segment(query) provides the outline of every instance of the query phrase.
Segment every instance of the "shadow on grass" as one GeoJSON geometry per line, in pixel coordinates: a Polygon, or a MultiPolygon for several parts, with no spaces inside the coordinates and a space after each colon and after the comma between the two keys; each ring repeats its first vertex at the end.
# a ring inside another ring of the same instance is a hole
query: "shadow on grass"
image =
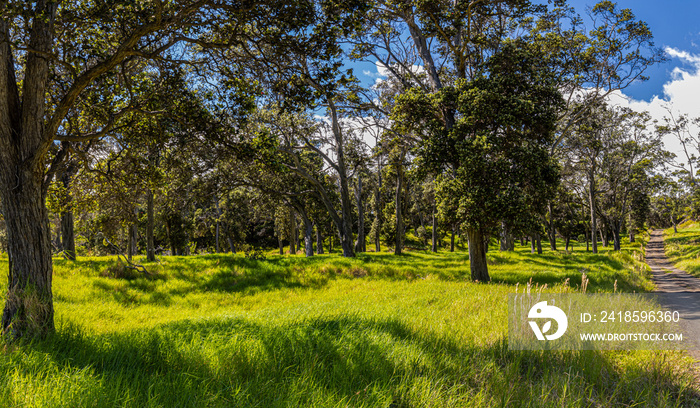
{"type": "MultiPolygon", "coordinates": [[[[653,402],[663,397],[680,406],[698,406],[700,396],[684,386],[671,361],[665,365],[641,360],[627,372],[622,372],[615,366],[612,353],[596,352],[537,352],[509,351],[503,338],[481,348],[460,344],[430,332],[417,332],[398,319],[367,319],[351,316],[312,319],[302,322],[273,325],[233,318],[172,323],[156,329],[91,337],[74,328],[65,327],[49,339],[24,346],[12,356],[17,369],[28,374],[36,370],[37,361],[54,366],[56,376],[69,378],[77,372],[87,372],[102,385],[102,402],[108,405],[128,394],[136,406],[338,406],[416,407],[429,405],[467,405],[473,400],[490,405],[578,406],[584,401],[595,406],[628,406],[642,401],[653,402]],[[31,358],[20,358],[26,352],[31,358]]],[[[8,383],[10,371],[4,371],[3,383],[8,383]]]]}
{"type": "MultiPolygon", "coordinates": [[[[142,302],[168,305],[178,296],[185,296],[190,293],[209,292],[249,295],[283,289],[320,289],[337,279],[353,279],[412,280],[429,277],[452,281],[471,281],[468,255],[463,252],[446,252],[412,251],[399,256],[388,253],[362,253],[353,258],[344,258],[336,254],[317,255],[312,257],[272,255],[265,260],[252,260],[228,254],[203,255],[190,257],[165,257],[161,263],[147,265],[156,272],[156,280],[146,277],[127,280],[113,280],[95,283],[95,288],[109,294],[118,302],[127,305],[142,302]],[[177,284],[167,285],[170,280],[178,280],[177,284]],[[128,291],[140,292],[139,297],[128,291]]],[[[622,261],[614,255],[577,253],[569,254],[547,250],[541,255],[527,253],[522,247],[514,252],[489,251],[488,258],[492,279],[496,282],[525,285],[531,277],[534,284],[549,285],[562,284],[568,277],[570,286],[581,285],[581,273],[587,273],[591,282],[590,289],[612,291],[615,280],[618,280],[618,288],[627,291],[642,291],[643,285],[631,278],[622,261]]],[[[106,268],[115,260],[88,259],[70,264],[79,269],[106,268]]],[[[67,267],[61,263],[58,268],[67,267]]]]}

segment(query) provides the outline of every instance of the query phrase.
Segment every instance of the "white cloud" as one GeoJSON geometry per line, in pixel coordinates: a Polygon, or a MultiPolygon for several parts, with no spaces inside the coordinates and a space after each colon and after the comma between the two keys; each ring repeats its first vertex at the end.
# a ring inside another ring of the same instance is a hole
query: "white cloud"
{"type": "MultiPolygon", "coordinates": [[[[648,100],[636,100],[627,96],[620,92],[616,92],[611,95],[609,100],[612,105],[627,106],[637,111],[648,111],[652,117],[662,123],[664,117],[669,117],[669,108],[675,117],[682,114],[692,117],[700,117],[700,55],[692,54],[685,51],[668,47],[664,50],[668,56],[690,66],[686,68],[676,67],[671,71],[669,81],[664,84],[662,96],[657,95],[648,100]]],[[[679,162],[683,159],[681,144],[672,136],[668,136],[664,141],[666,149],[678,154],[679,162]]],[[[694,129],[693,132],[698,132],[700,129],[694,129]]]]}

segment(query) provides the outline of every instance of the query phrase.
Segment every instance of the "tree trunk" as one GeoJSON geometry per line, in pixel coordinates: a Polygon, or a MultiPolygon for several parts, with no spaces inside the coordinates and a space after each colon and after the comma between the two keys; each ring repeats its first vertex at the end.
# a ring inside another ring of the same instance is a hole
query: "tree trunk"
{"type": "Polygon", "coordinates": [[[621,249],[620,225],[621,223],[618,221],[613,221],[613,240],[614,250],[616,251],[620,251],[621,249]]]}
{"type": "Polygon", "coordinates": [[[221,214],[220,210],[218,197],[216,198],[215,199],[215,206],[217,218],[216,220],[215,233],[215,253],[219,253],[220,251],[220,220],[221,214]]]}
{"type": "Polygon", "coordinates": [[[316,241],[317,253],[320,254],[324,254],[323,241],[323,237],[320,228],[320,224],[316,222],[316,241]]]}
{"type": "Polygon", "coordinates": [[[548,238],[550,242],[550,247],[553,251],[557,251],[556,240],[556,231],[554,225],[554,221],[552,205],[551,199],[548,203],[548,212],[549,216],[548,231],[548,238]]]}
{"type": "Polygon", "coordinates": [[[587,230],[585,234],[586,238],[586,252],[589,252],[590,248],[589,247],[589,234],[587,230]]]}
{"type": "Polygon", "coordinates": [[[340,242],[343,252],[343,257],[354,257],[352,224],[352,208],[344,152],[344,140],[337,113],[337,109],[332,98],[328,98],[328,105],[331,115],[332,130],[335,141],[335,149],[337,165],[336,168],[340,185],[341,207],[342,218],[340,228],[340,242]]]}
{"type": "Polygon", "coordinates": [[[155,262],[156,258],[155,256],[154,233],[154,195],[153,190],[149,188],[147,192],[147,217],[146,238],[147,244],[146,253],[148,262],[155,262]]]}
{"type": "Polygon", "coordinates": [[[296,239],[298,239],[298,235],[296,229],[296,219],[295,210],[290,207],[290,218],[289,216],[290,230],[289,239],[290,243],[290,247],[289,254],[296,254],[296,250],[295,243],[296,239]]]}
{"type": "Polygon", "coordinates": [[[597,240],[597,219],[595,209],[595,193],[596,195],[594,174],[591,171],[589,174],[589,199],[591,222],[591,235],[592,253],[598,253],[597,240]]]}
{"type": "Polygon", "coordinates": [[[303,206],[299,205],[297,207],[297,211],[301,217],[304,227],[303,235],[304,233],[305,255],[306,257],[310,257],[314,255],[313,248],[313,224],[309,218],[303,206]]]}
{"type": "Polygon", "coordinates": [[[403,231],[403,222],[401,206],[401,192],[403,180],[402,167],[400,164],[397,174],[397,184],[395,194],[395,201],[396,229],[395,244],[394,255],[401,255],[402,251],[403,243],[402,235],[403,231]]]}
{"type": "Polygon", "coordinates": [[[456,228],[454,224],[453,224],[451,233],[450,246],[450,252],[454,252],[455,246],[455,240],[456,228]]]}
{"type": "Polygon", "coordinates": [[[514,238],[510,228],[505,221],[501,221],[500,247],[500,251],[514,251],[514,238]]]}
{"type": "Polygon", "coordinates": [[[569,250],[570,238],[571,237],[567,235],[565,238],[565,249],[567,253],[569,250]]]}
{"type": "Polygon", "coordinates": [[[437,223],[436,210],[435,205],[433,205],[432,212],[432,252],[436,253],[437,251],[437,223]]]}
{"type": "Polygon", "coordinates": [[[283,239],[282,238],[281,234],[278,234],[279,256],[280,255],[284,255],[283,239]]]}
{"type": "MultiPolygon", "coordinates": [[[[329,254],[333,252],[333,234],[330,234],[329,239],[329,244],[328,249],[329,247],[329,254]]],[[[333,227],[333,225],[332,224],[331,227],[331,231],[333,227]]]]}
{"type": "Polygon", "coordinates": [[[355,252],[366,252],[366,243],[364,223],[364,208],[361,195],[362,193],[362,177],[358,174],[357,180],[356,199],[358,214],[358,231],[357,240],[355,246],[355,252]]]}
{"type": "Polygon", "coordinates": [[[603,242],[603,247],[607,247],[608,245],[608,237],[606,231],[605,233],[605,228],[604,228],[599,229],[599,230],[602,242],[603,242]]]}
{"type": "Polygon", "coordinates": [[[536,235],[536,240],[537,252],[538,254],[542,254],[542,252],[541,237],[539,233],[537,234],[536,235]]]}
{"type": "Polygon", "coordinates": [[[43,336],[54,329],[52,295],[52,262],[48,215],[42,190],[43,172],[39,169],[29,169],[19,158],[5,157],[2,163],[1,191],[2,203],[7,235],[9,263],[8,289],[2,317],[2,331],[8,332],[15,338],[36,336],[43,336]]]}
{"type": "Polygon", "coordinates": [[[40,1],[34,2],[34,15],[28,47],[34,52],[27,52],[22,81],[21,102],[15,74],[15,64],[10,46],[9,28],[10,19],[3,17],[0,21],[0,194],[8,244],[9,268],[6,299],[2,317],[2,331],[14,338],[38,336],[42,337],[54,330],[54,315],[52,291],[52,252],[47,208],[45,204],[46,192],[44,177],[46,151],[54,136],[45,134],[46,109],[50,59],[45,54],[52,54],[53,28],[58,2],[40,1]]]}
{"type": "Polygon", "coordinates": [[[381,167],[381,155],[378,155],[378,168],[377,172],[378,176],[378,182],[377,187],[375,190],[375,218],[376,222],[375,235],[374,239],[375,241],[375,252],[381,252],[381,226],[382,228],[381,219],[381,195],[380,191],[382,186],[381,167]]]}
{"type": "Polygon", "coordinates": [[[227,236],[227,240],[230,248],[230,250],[232,254],[236,254],[236,248],[233,239],[229,236],[227,236]]]}
{"type": "Polygon", "coordinates": [[[486,282],[490,281],[486,259],[486,253],[484,241],[484,235],[479,229],[468,229],[467,232],[469,243],[468,242],[469,250],[469,256],[472,281],[486,282]]]}
{"type": "Polygon", "coordinates": [[[137,254],[137,250],[138,228],[136,222],[133,222],[129,227],[128,231],[129,231],[127,255],[129,260],[131,261],[133,256],[137,254]]]}
{"type": "Polygon", "coordinates": [[[534,254],[536,251],[536,245],[534,236],[533,234],[530,238],[531,249],[531,253],[534,254]]]}

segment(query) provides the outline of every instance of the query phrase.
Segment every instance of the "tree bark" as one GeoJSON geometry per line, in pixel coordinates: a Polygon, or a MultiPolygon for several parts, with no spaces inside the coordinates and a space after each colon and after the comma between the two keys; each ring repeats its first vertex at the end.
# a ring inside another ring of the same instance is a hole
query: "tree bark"
{"type": "Polygon", "coordinates": [[[484,240],[484,235],[479,229],[468,229],[467,232],[469,243],[468,242],[469,250],[469,256],[472,281],[486,282],[490,281],[488,270],[484,240]]]}
{"type": "Polygon", "coordinates": [[[279,256],[280,255],[284,255],[283,240],[281,234],[278,234],[279,256]]]}
{"type": "Polygon", "coordinates": [[[58,3],[39,0],[34,7],[37,17],[33,18],[29,48],[40,52],[27,52],[23,79],[22,102],[18,91],[12,52],[10,48],[9,27],[10,21],[4,18],[0,22],[0,194],[7,233],[9,262],[8,287],[2,318],[2,331],[14,338],[38,336],[42,337],[54,330],[54,315],[52,291],[52,259],[48,213],[45,203],[44,172],[45,149],[48,141],[45,133],[45,111],[49,70],[49,58],[39,53],[51,53],[53,38],[53,25],[58,3]]]}
{"type": "Polygon", "coordinates": [[[539,254],[543,254],[542,253],[541,237],[539,233],[538,232],[535,236],[536,238],[537,253],[539,254]]]}
{"type": "Polygon", "coordinates": [[[531,249],[531,253],[534,254],[536,251],[536,247],[534,235],[533,234],[530,238],[531,249]]]}

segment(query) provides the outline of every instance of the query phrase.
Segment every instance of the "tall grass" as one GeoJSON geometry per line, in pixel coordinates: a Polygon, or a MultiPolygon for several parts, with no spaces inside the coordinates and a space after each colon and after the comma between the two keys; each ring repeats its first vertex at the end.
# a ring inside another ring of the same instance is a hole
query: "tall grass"
{"type": "Polygon", "coordinates": [[[54,290],[58,325],[56,333],[47,339],[23,343],[2,343],[0,355],[0,406],[15,407],[418,407],[523,406],[527,407],[636,406],[700,406],[690,361],[679,352],[517,352],[507,350],[506,298],[516,283],[532,282],[557,286],[568,278],[574,287],[584,271],[591,279],[589,291],[612,291],[615,279],[626,290],[644,290],[650,285],[632,245],[623,254],[547,253],[537,257],[522,247],[514,253],[489,252],[490,271],[496,283],[478,285],[470,281],[466,254],[412,252],[402,257],[385,254],[365,254],[351,260],[331,254],[312,258],[270,256],[264,261],[251,261],[241,256],[221,255],[167,258],[147,266],[152,275],[118,279],[102,275],[116,264],[114,258],[82,258],[76,262],[55,260],[54,290]]]}

